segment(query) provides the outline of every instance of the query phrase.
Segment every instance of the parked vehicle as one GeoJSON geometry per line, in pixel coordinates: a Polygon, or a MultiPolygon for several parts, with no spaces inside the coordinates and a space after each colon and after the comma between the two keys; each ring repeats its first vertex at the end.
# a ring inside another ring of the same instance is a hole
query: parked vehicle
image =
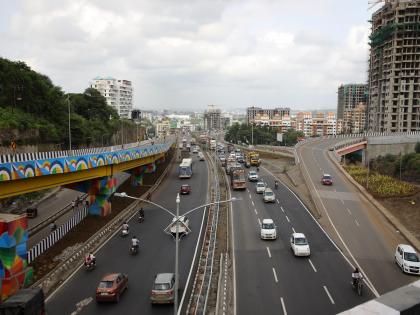
{"type": "Polygon", "coordinates": [[[99,283],[96,290],[96,301],[99,302],[112,301],[119,302],[121,294],[128,288],[128,275],[121,273],[111,273],[113,274],[108,274],[103,277],[99,283]]]}
{"type": "Polygon", "coordinates": [[[420,275],[420,260],[418,255],[415,250],[412,246],[403,244],[399,244],[396,249],[395,254],[395,261],[400,268],[405,273],[420,275]]]}
{"type": "Polygon", "coordinates": [[[263,219],[261,226],[261,228],[260,235],[261,239],[276,239],[277,237],[276,231],[276,227],[272,219],[263,219]]]}
{"type": "Polygon", "coordinates": [[[5,301],[0,304],[0,315],[46,315],[45,307],[45,303],[44,294],[41,288],[37,287],[36,288],[20,289],[17,293],[10,297],[5,301]]]}
{"type": "Polygon", "coordinates": [[[160,273],[156,275],[153,286],[150,296],[150,300],[152,304],[165,303],[173,303],[174,301],[175,277],[174,273],[160,273]]]}

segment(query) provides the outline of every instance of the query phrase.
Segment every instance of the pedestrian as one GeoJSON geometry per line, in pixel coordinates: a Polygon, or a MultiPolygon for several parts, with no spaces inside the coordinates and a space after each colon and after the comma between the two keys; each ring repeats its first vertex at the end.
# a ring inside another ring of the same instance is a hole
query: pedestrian
{"type": "Polygon", "coordinates": [[[71,203],[73,210],[75,207],[75,202],[74,199],[71,203]]]}

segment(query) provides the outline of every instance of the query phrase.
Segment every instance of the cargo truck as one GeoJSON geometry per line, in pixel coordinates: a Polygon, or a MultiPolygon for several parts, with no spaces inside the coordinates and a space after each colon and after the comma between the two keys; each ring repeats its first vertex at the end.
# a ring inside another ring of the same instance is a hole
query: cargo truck
{"type": "Polygon", "coordinates": [[[0,305],[0,315],[46,315],[45,308],[44,295],[41,288],[32,288],[30,289],[22,289],[2,303],[0,305]]]}
{"type": "Polygon", "coordinates": [[[245,172],[243,168],[239,167],[236,167],[232,169],[231,174],[231,185],[233,190],[242,190],[246,189],[246,185],[245,172]]]}

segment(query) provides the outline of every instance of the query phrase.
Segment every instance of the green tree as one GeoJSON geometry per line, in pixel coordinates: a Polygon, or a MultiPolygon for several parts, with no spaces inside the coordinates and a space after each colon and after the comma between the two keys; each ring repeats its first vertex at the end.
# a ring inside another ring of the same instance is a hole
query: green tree
{"type": "Polygon", "coordinates": [[[417,142],[415,146],[415,151],[416,153],[420,153],[420,142],[417,142]]]}

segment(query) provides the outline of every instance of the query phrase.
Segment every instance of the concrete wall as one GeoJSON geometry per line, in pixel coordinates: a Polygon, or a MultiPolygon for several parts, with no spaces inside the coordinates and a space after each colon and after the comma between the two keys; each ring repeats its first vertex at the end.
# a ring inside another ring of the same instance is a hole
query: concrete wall
{"type": "Polygon", "coordinates": [[[384,156],[388,154],[399,155],[400,153],[405,154],[409,153],[414,152],[415,146],[417,142],[420,142],[420,135],[409,135],[407,136],[394,136],[372,137],[368,137],[367,140],[367,152],[366,152],[368,159],[375,158],[379,156],[384,156]]]}

